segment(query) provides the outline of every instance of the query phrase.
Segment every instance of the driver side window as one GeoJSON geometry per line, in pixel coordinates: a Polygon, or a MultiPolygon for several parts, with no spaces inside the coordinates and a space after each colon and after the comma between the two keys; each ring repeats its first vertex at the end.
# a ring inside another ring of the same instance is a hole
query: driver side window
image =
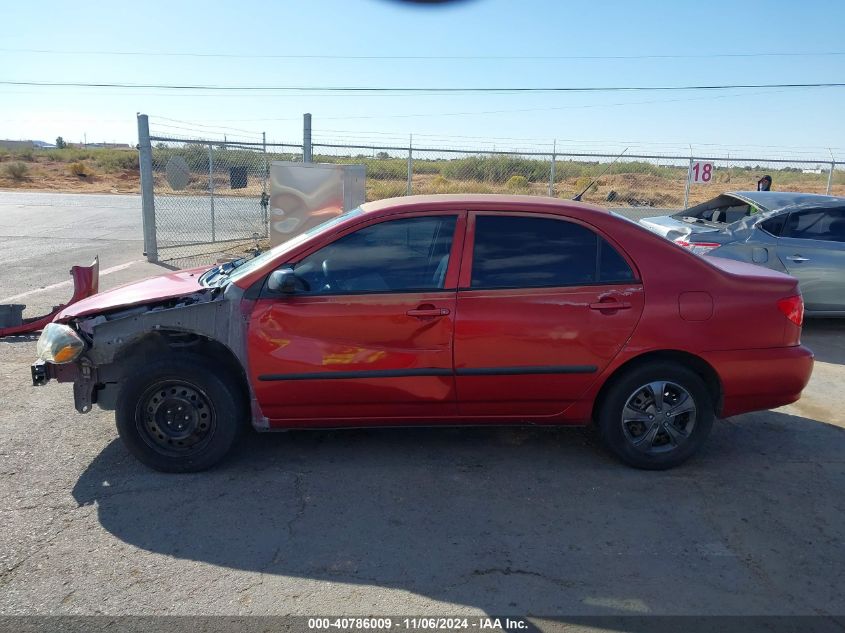
{"type": "Polygon", "coordinates": [[[443,289],[457,216],[438,215],[390,220],[366,227],[343,237],[306,257],[294,266],[294,272],[306,288],[297,294],[337,294],[375,292],[404,292],[443,289]]]}

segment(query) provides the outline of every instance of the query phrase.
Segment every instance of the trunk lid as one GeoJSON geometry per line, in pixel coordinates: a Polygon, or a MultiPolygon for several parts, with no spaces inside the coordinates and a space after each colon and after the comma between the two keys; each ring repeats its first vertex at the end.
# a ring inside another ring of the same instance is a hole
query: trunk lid
{"type": "Polygon", "coordinates": [[[695,234],[709,233],[719,231],[720,229],[706,224],[686,222],[674,216],[657,216],[638,220],[641,225],[655,233],[673,241],[677,239],[686,237],[695,234]]]}

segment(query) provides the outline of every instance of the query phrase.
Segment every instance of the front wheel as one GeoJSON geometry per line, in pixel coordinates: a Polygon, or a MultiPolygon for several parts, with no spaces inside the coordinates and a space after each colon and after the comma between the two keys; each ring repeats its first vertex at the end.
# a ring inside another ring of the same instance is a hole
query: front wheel
{"type": "Polygon", "coordinates": [[[246,405],[242,389],[223,372],[212,371],[207,360],[191,354],[182,354],[153,362],[127,377],[118,397],[116,412],[117,431],[128,449],[139,461],[154,469],[165,472],[195,472],[209,468],[222,459],[234,444],[246,422],[246,405]]]}
{"type": "Polygon", "coordinates": [[[712,399],[703,380],[694,372],[681,365],[665,362],[659,362],[630,369],[613,382],[598,407],[596,422],[605,445],[625,463],[638,468],[657,470],[671,468],[685,461],[700,449],[709,434],[715,417],[712,399]]]}

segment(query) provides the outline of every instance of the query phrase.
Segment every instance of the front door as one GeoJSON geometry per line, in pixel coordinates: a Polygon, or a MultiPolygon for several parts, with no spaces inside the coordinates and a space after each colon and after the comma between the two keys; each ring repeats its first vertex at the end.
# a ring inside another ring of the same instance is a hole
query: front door
{"type": "Polygon", "coordinates": [[[462,240],[453,239],[464,225],[460,213],[440,213],[383,220],[346,234],[302,258],[292,266],[301,289],[289,294],[270,295],[266,290],[252,312],[249,329],[249,372],[262,410],[274,426],[302,426],[371,424],[381,419],[426,419],[455,415],[456,405],[452,358],[452,343],[456,303],[457,255],[462,240]]]}
{"type": "Polygon", "coordinates": [[[845,309],[845,253],[845,208],[821,208],[794,212],[790,214],[777,242],[777,254],[788,273],[798,279],[806,308],[811,311],[841,311],[845,309]]]}
{"type": "Polygon", "coordinates": [[[582,395],[629,338],[643,309],[643,289],[631,266],[611,243],[583,224],[553,216],[481,213],[471,216],[466,240],[474,245],[464,253],[455,328],[455,370],[460,415],[474,417],[540,417],[558,415],[582,395]]]}

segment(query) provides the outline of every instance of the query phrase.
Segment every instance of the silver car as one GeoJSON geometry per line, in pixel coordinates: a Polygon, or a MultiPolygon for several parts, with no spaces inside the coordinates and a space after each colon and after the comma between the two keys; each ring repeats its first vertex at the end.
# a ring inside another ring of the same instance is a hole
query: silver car
{"type": "Polygon", "coordinates": [[[845,198],[792,192],[730,192],[697,206],[670,216],[641,219],[640,224],[699,254],[722,257],[761,265],[790,274],[799,280],[807,315],[845,317],[845,198]]]}

